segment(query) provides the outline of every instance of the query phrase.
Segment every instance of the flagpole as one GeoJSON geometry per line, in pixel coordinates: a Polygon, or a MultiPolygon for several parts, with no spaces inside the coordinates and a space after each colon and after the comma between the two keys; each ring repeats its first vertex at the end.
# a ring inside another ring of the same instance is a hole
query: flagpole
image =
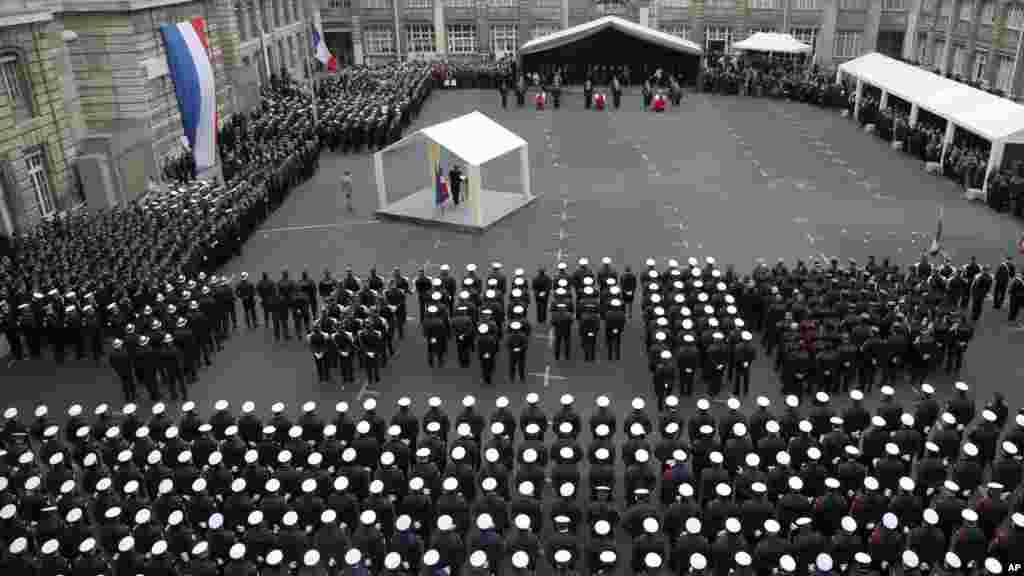
{"type": "MultiPolygon", "coordinates": [[[[314,128],[318,125],[318,97],[316,87],[316,81],[313,72],[311,61],[313,57],[312,52],[312,41],[313,37],[312,32],[315,20],[311,17],[314,6],[308,0],[305,2],[306,12],[305,10],[306,18],[304,19],[305,37],[305,65],[308,78],[309,76],[312,95],[312,111],[314,128]]],[[[320,40],[326,42],[326,38],[320,40]]]]}

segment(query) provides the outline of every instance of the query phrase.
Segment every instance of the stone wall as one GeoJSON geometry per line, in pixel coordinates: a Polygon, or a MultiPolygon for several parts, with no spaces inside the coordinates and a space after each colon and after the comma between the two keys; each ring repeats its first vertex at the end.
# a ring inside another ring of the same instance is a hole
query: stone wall
{"type": "Polygon", "coordinates": [[[36,23],[0,28],[0,50],[13,52],[18,55],[32,101],[32,118],[16,121],[12,103],[6,94],[0,93],[0,165],[7,202],[13,224],[16,229],[23,229],[38,222],[43,216],[28,175],[25,154],[40,146],[45,151],[49,188],[57,211],[69,209],[77,202],[77,197],[67,184],[73,181],[70,170],[74,155],[70,120],[64,106],[63,79],[59,71],[59,59],[62,46],[62,29],[60,23],[50,20],[36,23]]]}

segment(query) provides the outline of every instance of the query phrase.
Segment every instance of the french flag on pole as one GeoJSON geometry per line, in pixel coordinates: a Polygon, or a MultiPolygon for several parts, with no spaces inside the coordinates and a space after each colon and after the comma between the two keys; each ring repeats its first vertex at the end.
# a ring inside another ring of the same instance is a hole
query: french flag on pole
{"type": "Polygon", "coordinates": [[[206,24],[203,18],[195,18],[190,21],[171,25],[162,25],[160,29],[165,42],[170,75],[173,79],[185,136],[190,144],[198,172],[208,169],[216,165],[216,153],[217,107],[213,68],[209,56],[209,46],[206,34],[206,24]]]}
{"type": "Polygon", "coordinates": [[[333,72],[337,71],[337,62],[335,57],[328,49],[322,29],[320,15],[318,10],[314,9],[311,35],[313,52],[315,58],[325,66],[329,72],[333,72]]]}

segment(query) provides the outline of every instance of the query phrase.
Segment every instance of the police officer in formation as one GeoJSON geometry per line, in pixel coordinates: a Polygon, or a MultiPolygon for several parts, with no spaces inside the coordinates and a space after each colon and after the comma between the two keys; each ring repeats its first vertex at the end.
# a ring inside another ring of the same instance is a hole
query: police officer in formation
{"type": "Polygon", "coordinates": [[[330,150],[345,153],[357,153],[366,150],[375,150],[399,140],[402,133],[417,116],[433,88],[430,64],[418,62],[403,62],[371,67],[354,67],[318,83],[320,119],[317,129],[319,140],[330,150]]]}
{"type": "Polygon", "coordinates": [[[420,415],[406,397],[388,415],[370,398],[357,410],[340,401],[329,414],[307,401],[296,415],[277,402],[264,417],[250,401],[236,411],[222,399],[205,415],[190,401],[175,407],[156,402],[148,415],[131,402],[116,412],[106,403],[89,410],[75,403],[58,416],[39,404],[29,416],[7,408],[0,440],[5,451],[0,516],[4,537],[0,564],[18,574],[378,574],[538,572],[612,573],[621,567],[634,573],[865,574],[873,572],[1001,574],[1024,559],[1016,540],[1024,531],[1024,504],[1020,496],[1024,418],[996,400],[978,410],[966,384],[959,381],[944,402],[931,385],[922,385],[919,400],[903,408],[884,401],[875,413],[866,412],[858,389],[842,411],[822,392],[809,407],[792,395],[778,414],[764,397],[748,418],[736,397],[717,415],[704,398],[687,420],[675,395],[667,395],[656,413],[637,397],[621,413],[605,395],[587,419],[580,416],[574,396],[564,395],[550,413],[531,392],[518,415],[504,396],[487,415],[470,395],[451,414],[436,396],[420,415]]]}
{"type": "Polygon", "coordinates": [[[885,260],[879,263],[872,257],[863,265],[851,259],[842,267],[837,259],[807,263],[799,260],[791,270],[782,259],[771,268],[761,260],[750,277],[743,278],[737,296],[755,329],[763,330],[762,350],[774,359],[786,394],[811,395],[816,391],[839,393],[854,387],[870,392],[876,385],[889,385],[907,375],[918,384],[940,370],[955,374],[959,371],[975,328],[976,317],[994,282],[989,272],[974,261],[959,269],[948,259],[934,263],[924,254],[917,263],[903,269],[885,260]]]}

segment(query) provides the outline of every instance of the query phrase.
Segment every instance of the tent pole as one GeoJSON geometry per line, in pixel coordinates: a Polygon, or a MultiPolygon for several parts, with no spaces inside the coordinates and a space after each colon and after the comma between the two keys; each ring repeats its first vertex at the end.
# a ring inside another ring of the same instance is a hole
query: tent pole
{"type": "Polygon", "coordinates": [[[378,199],[378,210],[383,210],[387,205],[386,189],[383,178],[383,162],[382,160],[383,152],[378,152],[374,154],[374,171],[375,175],[378,199]]]}
{"type": "Polygon", "coordinates": [[[530,177],[529,160],[528,144],[524,143],[520,150],[520,162],[521,184],[524,197],[529,201],[532,197],[530,177]]]}
{"type": "Polygon", "coordinates": [[[470,195],[470,200],[473,222],[476,227],[483,227],[482,208],[482,196],[481,166],[471,164],[468,168],[468,177],[467,188],[470,195]]]}
{"type": "Polygon", "coordinates": [[[947,153],[949,147],[953,142],[956,126],[951,120],[947,119],[947,127],[944,136],[940,160],[940,164],[944,166],[947,153]]]}
{"type": "Polygon", "coordinates": [[[983,183],[982,188],[986,202],[988,201],[988,184],[990,176],[996,171],[1000,169],[1005,148],[1005,141],[994,141],[991,146],[990,153],[983,183]]]}
{"type": "Polygon", "coordinates": [[[859,119],[859,113],[861,106],[863,95],[863,81],[859,78],[857,78],[856,85],[855,99],[854,114],[854,120],[859,119]]]}

